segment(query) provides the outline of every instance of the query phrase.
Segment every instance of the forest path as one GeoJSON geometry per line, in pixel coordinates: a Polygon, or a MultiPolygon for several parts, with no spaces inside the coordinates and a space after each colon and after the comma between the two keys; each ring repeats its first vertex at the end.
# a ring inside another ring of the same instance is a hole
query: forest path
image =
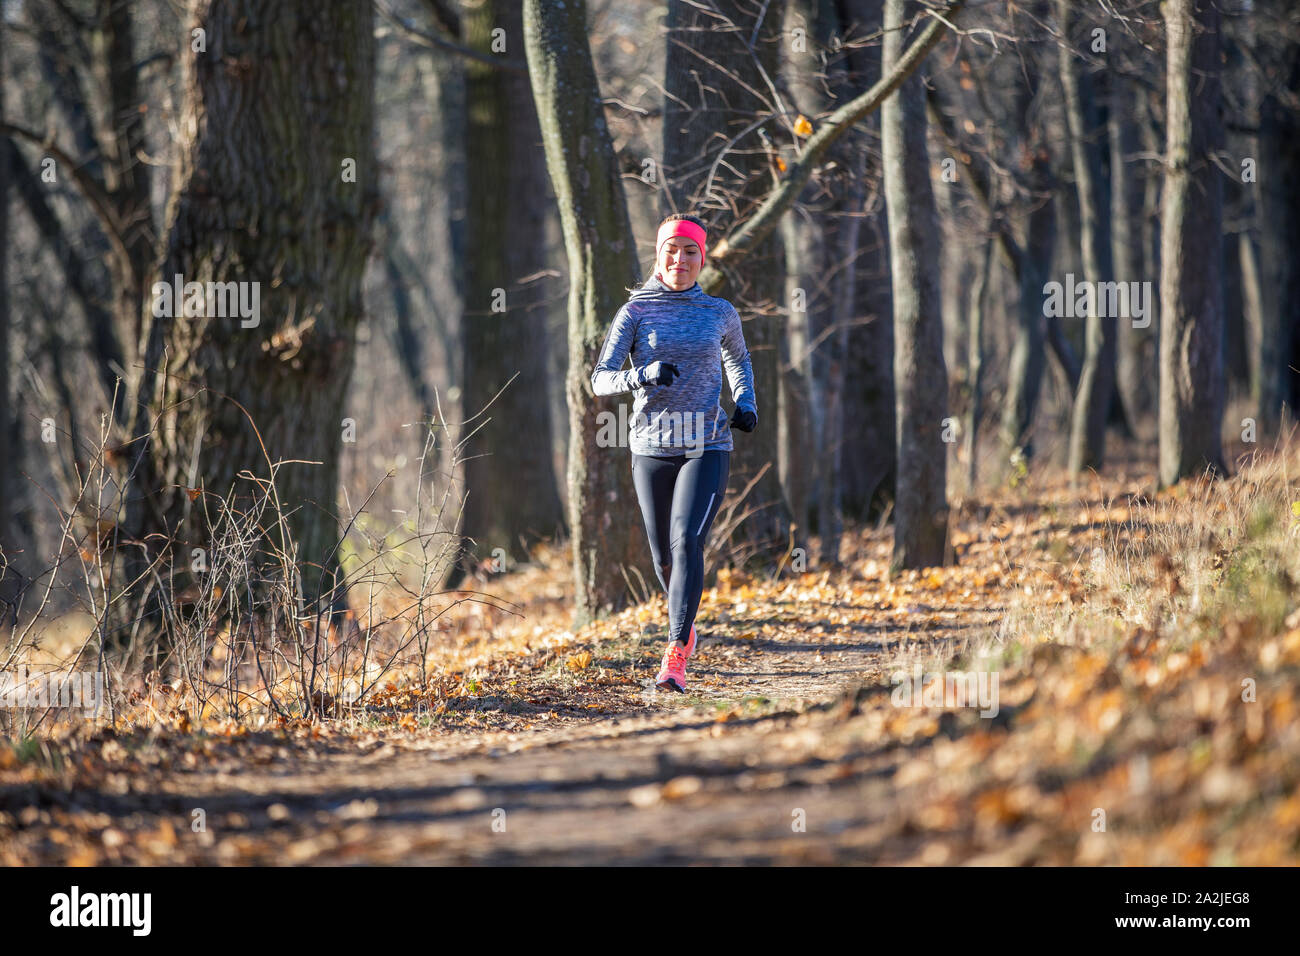
{"type": "Polygon", "coordinates": [[[251,730],[204,717],[196,728],[174,718],[13,756],[0,748],[0,864],[835,863],[1119,865],[1294,865],[1300,842],[1300,780],[1295,713],[1300,701],[1300,610],[1267,625],[1251,603],[1289,608],[1287,591],[1264,592],[1250,561],[1291,548],[1291,538],[1262,539],[1213,565],[1215,538],[1181,543],[1215,521],[1246,529],[1258,488],[1200,503],[1177,491],[1146,505],[1149,482],[1113,481],[1081,493],[1061,482],[953,511],[954,566],[888,575],[889,531],[858,531],[844,539],[845,567],[829,572],[783,572],[767,580],[719,572],[698,613],[699,646],[685,696],[652,689],[666,634],[663,595],[573,632],[564,561],[544,562],[481,585],[518,603],[514,613],[475,603],[427,649],[425,687],[416,668],[394,670],[350,717],[251,730]],[[1184,605],[1193,592],[1216,596],[1213,616],[1191,617],[1184,605]],[[1259,705],[1242,698],[1242,674],[1255,675],[1259,705]],[[958,681],[979,679],[978,699],[952,693],[958,681]]]}
{"type": "MultiPolygon", "coordinates": [[[[766,582],[719,575],[718,586],[706,590],[697,622],[700,639],[684,695],[652,687],[666,635],[664,597],[577,632],[478,651],[473,666],[447,680],[436,714],[410,707],[410,690],[392,685],[374,697],[383,712],[370,729],[344,731],[333,721],[295,732],[265,730],[241,735],[182,734],[109,740],[67,793],[48,787],[0,787],[0,811],[14,807],[7,862],[148,863],[394,863],[824,862],[862,858],[863,847],[883,848],[883,835],[906,827],[906,809],[891,779],[910,749],[877,726],[852,721],[864,685],[873,706],[889,712],[889,675],[918,661],[932,670],[1000,617],[1000,577],[983,573],[973,589],[934,573],[887,579],[888,533],[859,534],[844,550],[855,558],[835,572],[784,575],[766,582]]],[[[524,632],[545,621],[553,634],[559,591],[524,602],[524,632]]],[[[486,611],[481,631],[503,631],[494,612],[486,611]]],[[[465,636],[445,639],[463,662],[465,636]]]]}
{"type": "MultiPolygon", "coordinates": [[[[647,641],[637,679],[618,688],[617,704],[603,693],[600,717],[572,716],[556,729],[474,732],[396,739],[330,753],[291,752],[266,765],[219,766],[162,780],[159,809],[204,807],[213,838],[194,848],[195,858],[210,862],[377,863],[571,863],[823,861],[851,859],[876,838],[883,820],[899,811],[890,779],[907,749],[862,738],[842,721],[846,706],[819,706],[862,682],[881,682],[905,645],[909,654],[932,654],[960,641],[964,631],[996,622],[997,609],[905,606],[895,615],[865,606],[874,593],[860,590],[860,602],[737,601],[726,624],[699,623],[700,647],[690,665],[688,695],[655,691],[651,680],[661,641],[647,641]]],[[[578,683],[552,691],[540,706],[573,715],[590,691],[578,683]]]]}

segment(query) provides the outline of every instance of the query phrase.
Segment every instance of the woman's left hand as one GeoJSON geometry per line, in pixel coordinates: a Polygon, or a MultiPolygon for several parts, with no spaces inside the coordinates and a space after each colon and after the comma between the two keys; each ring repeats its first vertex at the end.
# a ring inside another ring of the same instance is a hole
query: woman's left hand
{"type": "Polygon", "coordinates": [[[747,409],[737,408],[730,423],[732,427],[747,432],[751,432],[755,429],[757,422],[757,417],[755,413],[747,409]]]}

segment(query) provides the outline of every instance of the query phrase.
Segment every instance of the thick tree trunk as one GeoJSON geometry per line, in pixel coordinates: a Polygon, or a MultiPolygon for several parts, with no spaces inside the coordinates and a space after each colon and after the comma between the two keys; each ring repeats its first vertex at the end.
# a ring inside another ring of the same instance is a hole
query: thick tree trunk
{"type": "MultiPolygon", "coordinates": [[[[373,142],[374,51],[371,6],[364,0],[237,0],[194,0],[185,29],[203,28],[207,52],[185,52],[183,106],[166,247],[158,282],[238,282],[250,314],[218,315],[215,300],[198,300],[201,316],[183,313],[184,301],[171,303],[172,315],[154,287],[144,386],[153,402],[136,429],[152,436],[144,484],[153,521],[137,519],[143,529],[178,536],[186,571],[194,548],[211,549],[209,527],[220,509],[218,498],[233,492],[236,511],[248,509],[274,471],[275,495],[287,518],[308,605],[331,586],[338,527],[336,499],[346,417],[368,428],[364,410],[344,408],[362,309],[361,282],[378,193],[373,142]]],[[[262,517],[272,545],[285,544],[274,515],[262,517]]]]}
{"type": "MultiPolygon", "coordinates": [[[[1063,37],[1060,49],[1060,72],[1079,207],[1081,260],[1085,280],[1095,284],[1113,279],[1108,221],[1109,200],[1102,174],[1102,159],[1105,149],[1104,124],[1099,121],[1091,83],[1072,44],[1072,0],[1057,0],[1057,19],[1063,37]]],[[[1086,470],[1103,466],[1105,454],[1105,431],[1115,384],[1116,320],[1094,294],[1086,320],[1085,355],[1073,407],[1069,447],[1069,472],[1076,476],[1086,470]]]]}
{"type": "Polygon", "coordinates": [[[860,255],[855,293],[855,312],[865,322],[850,329],[846,353],[846,380],[854,387],[846,389],[844,412],[847,432],[841,452],[842,468],[843,508],[845,515],[864,521],[873,519],[888,509],[895,494],[897,458],[894,376],[894,334],[891,279],[889,265],[889,234],[886,205],[878,189],[863,211],[866,217],[859,240],[860,255]]]}
{"type": "MultiPolygon", "coordinates": [[[[776,70],[780,25],[779,10],[741,0],[716,0],[713,13],[685,0],[672,0],[668,3],[663,158],[673,205],[664,212],[699,210],[716,242],[752,213],[774,184],[775,157],[767,154],[763,125],[748,128],[772,106],[763,93],[776,70]]],[[[735,433],[729,483],[734,494],[761,473],[744,504],[761,509],[739,526],[731,541],[747,555],[771,555],[786,549],[790,517],[779,481],[778,450],[779,340],[783,333],[780,309],[785,290],[780,237],[774,233],[755,249],[740,268],[724,270],[725,286],[710,293],[733,300],[745,318],[744,333],[753,371],[759,422],[753,433],[735,433]]]]}
{"type": "Polygon", "coordinates": [[[645,581],[653,581],[626,450],[597,447],[600,412],[618,417],[618,401],[594,397],[589,376],[598,358],[608,323],[626,299],[626,289],[639,283],[639,266],[626,203],[587,40],[586,4],[581,0],[524,0],[524,31],[528,64],[549,172],[558,202],[569,263],[569,356],[567,384],[570,430],[568,473],[569,515],[574,557],[576,620],[581,625],[604,610],[626,603],[625,573],[635,568],[645,581]]]}
{"type": "MultiPolygon", "coordinates": [[[[914,74],[884,104],[882,114],[884,186],[888,205],[894,315],[898,471],[893,562],[895,568],[916,568],[943,564],[947,544],[946,447],[940,436],[947,411],[947,374],[943,353],[941,305],[938,278],[940,264],[937,221],[926,141],[924,90],[921,78],[914,74]]],[[[888,72],[902,50],[905,0],[886,0],[882,63],[888,72]]]]}
{"type": "MultiPolygon", "coordinates": [[[[865,521],[876,518],[890,507],[895,490],[896,428],[893,368],[894,350],[887,208],[882,193],[880,166],[872,165],[862,180],[866,191],[861,228],[857,237],[853,311],[855,323],[849,328],[845,348],[844,436],[840,452],[842,509],[845,516],[865,521]]],[[[846,0],[842,7],[846,35],[870,35],[883,20],[883,0],[846,0]]],[[[867,89],[882,76],[879,44],[853,46],[848,53],[850,82],[860,89],[867,89]]],[[[878,110],[861,122],[868,143],[878,141],[881,115],[878,110]]]]}
{"type": "MultiPolygon", "coordinates": [[[[778,433],[779,474],[800,546],[806,547],[806,535],[812,528],[824,469],[825,415],[823,400],[823,354],[813,344],[828,323],[831,300],[826,279],[834,226],[826,217],[835,207],[835,199],[826,200],[818,183],[807,184],[789,213],[782,218],[779,229],[785,251],[786,279],[785,297],[788,319],[784,335],[780,336],[780,401],[778,433]]],[[[791,94],[791,107],[815,121],[826,107],[827,94],[820,80],[826,69],[826,47],[839,22],[833,6],[814,0],[792,0],[786,7],[785,33],[793,38],[802,30],[798,43],[788,43],[783,75],[791,94]]]]}
{"type": "MultiPolygon", "coordinates": [[[[463,327],[463,410],[473,429],[464,466],[466,498],[461,531],[475,542],[478,559],[502,549],[511,561],[527,560],[527,546],[538,537],[554,535],[563,525],[563,512],[553,464],[547,368],[546,284],[539,276],[546,264],[546,217],[550,203],[537,117],[527,76],[472,60],[466,64],[467,140],[466,288],[463,327]]],[[[521,57],[522,15],[517,0],[490,0],[465,10],[462,25],[468,46],[490,56],[521,57]],[[493,29],[504,29],[505,51],[492,52],[493,29]]]]}
{"type": "Polygon", "coordinates": [[[1162,486],[1209,471],[1224,473],[1220,436],[1223,396],[1222,175],[1210,158],[1223,145],[1223,130],[1219,116],[1221,27],[1220,14],[1212,0],[1166,0],[1167,54],[1167,124],[1166,177],[1162,223],[1162,304],[1159,469],[1162,486]]]}

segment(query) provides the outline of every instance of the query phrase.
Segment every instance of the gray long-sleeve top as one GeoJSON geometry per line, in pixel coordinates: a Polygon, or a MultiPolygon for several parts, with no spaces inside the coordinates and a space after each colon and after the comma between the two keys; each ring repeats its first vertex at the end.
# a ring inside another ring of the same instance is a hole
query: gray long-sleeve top
{"type": "Polygon", "coordinates": [[[674,291],[653,276],[642,288],[635,290],[613,318],[591,379],[595,395],[610,395],[636,390],[629,432],[629,448],[638,455],[676,455],[695,450],[734,450],[728,417],[720,402],[723,364],[736,406],[757,413],[752,368],[738,312],[728,300],[707,295],[697,283],[685,291],[674,291]],[[657,360],[675,364],[681,373],[669,387],[643,383],[644,368],[657,360]],[[630,355],[633,367],[621,370],[630,355]]]}

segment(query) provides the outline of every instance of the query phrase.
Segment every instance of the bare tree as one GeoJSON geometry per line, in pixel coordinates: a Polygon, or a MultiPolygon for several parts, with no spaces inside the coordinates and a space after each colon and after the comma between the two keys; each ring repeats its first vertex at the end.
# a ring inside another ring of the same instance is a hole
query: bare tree
{"type": "Polygon", "coordinates": [[[590,387],[590,371],[598,359],[607,324],[626,299],[626,289],[639,282],[639,263],[622,186],[587,40],[586,4],[581,0],[524,0],[524,30],[527,58],[549,171],[559,206],[569,267],[569,356],[566,389],[570,419],[568,499],[575,578],[575,620],[580,624],[626,601],[628,569],[637,569],[644,581],[649,568],[642,530],[637,521],[615,520],[609,504],[636,500],[625,451],[597,445],[602,412],[618,419],[618,401],[596,398],[590,387]]]}
{"type": "Polygon", "coordinates": [[[1223,400],[1222,176],[1215,164],[1215,153],[1223,147],[1223,131],[1219,114],[1220,84],[1220,14],[1213,0],[1167,0],[1164,11],[1167,30],[1167,123],[1166,168],[1162,228],[1159,473],[1162,486],[1208,471],[1219,475],[1225,472],[1220,435],[1223,400]]]}
{"type": "MultiPolygon", "coordinates": [[[[893,373],[894,351],[887,212],[878,151],[873,150],[867,162],[860,230],[856,238],[857,252],[853,290],[853,324],[848,328],[844,356],[843,432],[839,437],[840,479],[837,493],[843,516],[864,521],[876,519],[890,508],[895,490],[896,428],[893,373]]],[[[841,12],[846,34],[857,41],[848,44],[848,82],[856,90],[867,90],[882,76],[880,43],[869,41],[883,21],[882,0],[848,0],[841,12]]],[[[865,139],[872,145],[879,143],[880,114],[877,110],[860,121],[865,139]]]]}
{"type": "MultiPolygon", "coordinates": [[[[885,100],[882,116],[885,196],[888,204],[894,312],[898,468],[893,559],[894,567],[913,568],[943,564],[947,542],[946,449],[941,437],[947,402],[947,373],[943,352],[939,273],[938,225],[926,143],[925,93],[920,76],[906,78],[895,95],[885,100]]],[[[906,0],[886,0],[884,16],[885,37],[882,58],[885,71],[891,70],[902,52],[906,0]]]]}
{"type": "MultiPolygon", "coordinates": [[[[1099,105],[1090,76],[1083,70],[1072,36],[1075,17],[1071,0],[1056,0],[1057,19],[1061,31],[1060,72],[1080,216],[1080,241],[1085,279],[1095,284],[1112,280],[1109,228],[1109,200],[1101,171],[1105,149],[1105,126],[1099,117],[1099,105]]],[[[1069,470],[1074,476],[1089,468],[1099,468],[1104,463],[1106,426],[1115,385],[1116,317],[1107,313],[1099,295],[1089,297],[1084,361],[1075,398],[1069,441],[1069,470]]]]}
{"type": "Polygon", "coordinates": [[[184,97],[165,248],[151,300],[140,393],[147,406],[135,410],[132,433],[149,439],[137,441],[132,461],[138,484],[131,501],[129,533],[138,541],[151,532],[184,544],[177,569],[186,573],[193,548],[204,548],[211,509],[233,492],[236,509],[273,477],[283,518],[267,530],[282,548],[295,541],[304,599],[310,603],[331,589],[339,528],[336,509],[339,464],[346,429],[367,427],[366,414],[344,408],[362,310],[361,283],[377,201],[377,172],[373,158],[373,13],[367,0],[316,3],[311,0],[191,0],[188,27],[204,31],[205,49],[187,48],[184,64],[184,97]],[[180,297],[168,296],[177,275],[183,284],[180,297]],[[236,292],[241,310],[232,315],[230,292],[236,292]]]}

